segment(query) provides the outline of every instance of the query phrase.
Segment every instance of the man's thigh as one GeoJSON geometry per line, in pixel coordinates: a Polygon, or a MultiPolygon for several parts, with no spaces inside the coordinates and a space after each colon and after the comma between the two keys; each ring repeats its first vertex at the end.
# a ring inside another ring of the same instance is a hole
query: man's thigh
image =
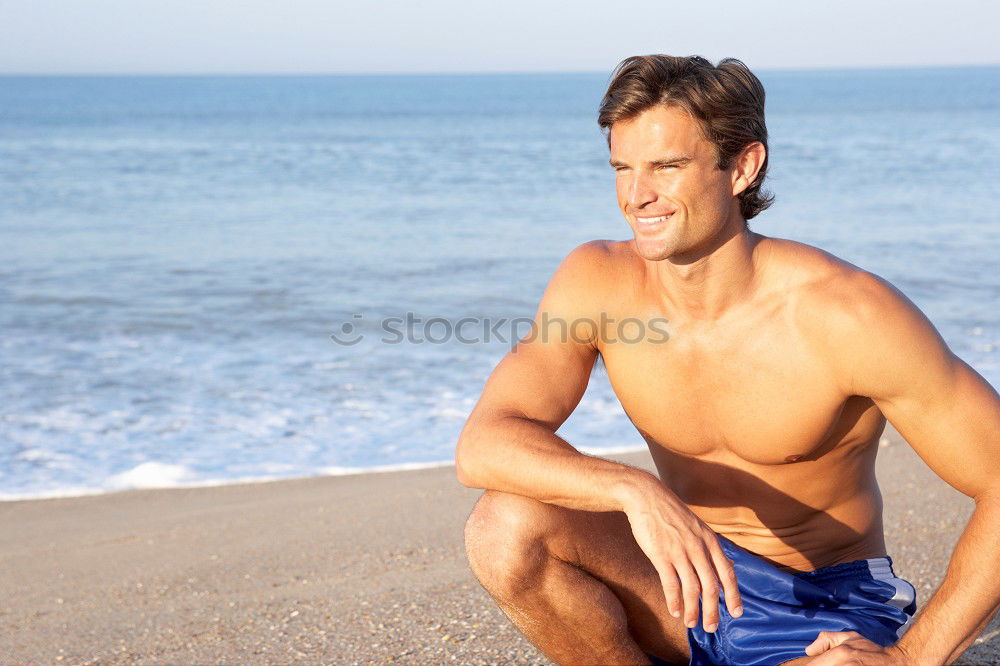
{"type": "Polygon", "coordinates": [[[511,494],[488,491],[479,502],[492,502],[505,505],[502,510],[518,512],[533,525],[532,531],[537,530],[549,555],[584,571],[607,586],[621,602],[628,619],[629,632],[643,650],[667,659],[687,658],[689,653],[686,630],[681,619],[670,616],[660,580],[654,567],[635,541],[627,518],[623,512],[591,512],[570,509],[511,494]]]}

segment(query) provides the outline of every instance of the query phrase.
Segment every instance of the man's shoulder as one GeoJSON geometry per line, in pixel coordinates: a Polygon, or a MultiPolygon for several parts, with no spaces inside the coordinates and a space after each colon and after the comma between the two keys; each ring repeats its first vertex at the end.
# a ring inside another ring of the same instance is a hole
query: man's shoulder
{"type": "Polygon", "coordinates": [[[783,260],[790,276],[786,294],[796,327],[809,343],[835,366],[842,365],[853,373],[859,364],[874,365],[885,350],[936,336],[933,327],[920,310],[901,292],[888,281],[877,275],[820,249],[800,243],[781,241],[775,249],[779,264],[783,260]]]}
{"type": "Polygon", "coordinates": [[[632,247],[633,241],[621,241],[602,239],[598,239],[585,242],[573,249],[565,259],[589,263],[601,267],[624,262],[634,263],[639,259],[632,247]]]}
{"type": "Polygon", "coordinates": [[[593,240],[579,245],[568,254],[558,269],[557,275],[564,274],[567,279],[591,288],[609,287],[617,280],[641,269],[641,261],[631,246],[631,241],[593,240]]]}
{"type": "Polygon", "coordinates": [[[588,317],[607,308],[614,302],[622,284],[633,279],[641,267],[637,265],[637,256],[628,247],[628,241],[594,240],[579,245],[564,258],[549,283],[543,302],[543,309],[563,316],[588,317]]]}
{"type": "Polygon", "coordinates": [[[821,315],[825,323],[832,323],[831,318],[842,319],[841,323],[869,320],[889,308],[912,304],[889,282],[877,275],[819,248],[804,243],[781,239],[766,239],[771,245],[770,254],[781,278],[775,282],[782,286],[782,290],[802,311],[804,315],[821,315]]]}

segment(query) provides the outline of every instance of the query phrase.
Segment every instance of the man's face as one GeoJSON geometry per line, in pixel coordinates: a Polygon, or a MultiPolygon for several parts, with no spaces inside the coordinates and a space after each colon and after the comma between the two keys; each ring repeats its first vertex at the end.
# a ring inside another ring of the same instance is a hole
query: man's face
{"type": "Polygon", "coordinates": [[[631,119],[615,123],[610,130],[611,165],[616,169],[616,187],[619,206],[634,233],[636,247],[643,258],[656,261],[669,258],[682,262],[696,258],[700,250],[706,250],[740,211],[734,193],[734,170],[718,170],[715,147],[702,136],[698,122],[681,108],[658,105],[631,119]]]}

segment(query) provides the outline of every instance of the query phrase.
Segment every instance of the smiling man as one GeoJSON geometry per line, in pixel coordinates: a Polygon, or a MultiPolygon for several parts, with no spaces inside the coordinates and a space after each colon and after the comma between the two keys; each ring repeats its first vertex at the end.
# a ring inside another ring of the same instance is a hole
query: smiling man
{"type": "Polygon", "coordinates": [[[538,308],[536,334],[523,341],[497,365],[459,440],[455,459],[461,483],[486,490],[469,519],[465,537],[471,568],[498,604],[530,641],[560,664],[631,664],[657,662],[704,664],[937,664],[956,658],[991,618],[1000,600],[1000,579],[993,572],[1000,547],[1000,400],[990,385],[949,350],[928,320],[899,292],[879,278],[813,247],[752,233],[745,223],[771,203],[761,188],[768,162],[763,89],[758,79],[739,61],[645,55],[621,63],[601,104],[599,122],[608,137],[620,208],[635,237],[628,242],[592,241],[571,252],[553,277],[538,308]],[[941,478],[976,500],[976,509],[953,554],[944,582],[915,622],[914,587],[894,574],[885,549],[874,460],[887,418],[941,478]],[[554,433],[579,403],[598,355],[628,416],[647,442],[659,475],[581,453],[554,433]],[[669,320],[669,337],[618,336],[605,322],[669,320]]]}

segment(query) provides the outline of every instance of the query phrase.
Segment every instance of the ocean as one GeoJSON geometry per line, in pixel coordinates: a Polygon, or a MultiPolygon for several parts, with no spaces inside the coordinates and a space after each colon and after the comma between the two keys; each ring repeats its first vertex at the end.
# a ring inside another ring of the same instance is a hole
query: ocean
{"type": "MultiPolygon", "coordinates": [[[[451,460],[456,438],[490,371],[510,346],[519,318],[531,317],[551,272],[573,247],[592,238],[628,239],[629,229],[617,210],[607,148],[594,117],[608,77],[604,74],[248,77],[0,77],[0,499],[86,494],[139,487],[213,484],[432,465],[451,460]]],[[[956,353],[997,386],[1000,360],[1000,67],[759,72],[767,90],[774,206],[750,223],[760,233],[812,243],[891,281],[924,310],[956,353]]],[[[583,401],[559,433],[587,452],[638,448],[642,445],[599,368],[583,401]]]]}

